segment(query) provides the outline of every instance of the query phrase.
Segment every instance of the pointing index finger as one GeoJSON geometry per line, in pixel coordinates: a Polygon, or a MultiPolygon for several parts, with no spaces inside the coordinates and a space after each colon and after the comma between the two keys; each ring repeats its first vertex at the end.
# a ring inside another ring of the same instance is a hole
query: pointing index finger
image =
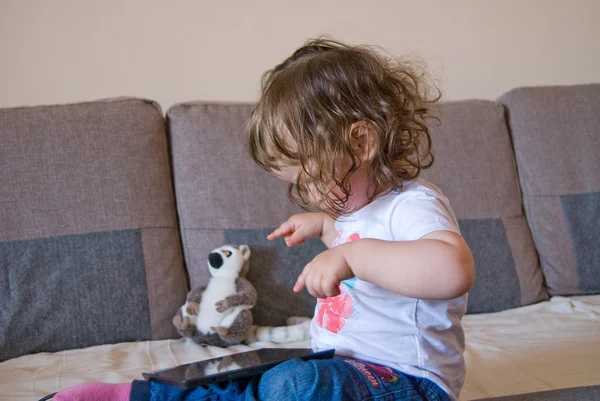
{"type": "Polygon", "coordinates": [[[272,232],[271,234],[267,235],[267,239],[272,240],[279,238],[288,234],[292,232],[291,227],[291,226],[285,223],[279,227],[272,232]]]}

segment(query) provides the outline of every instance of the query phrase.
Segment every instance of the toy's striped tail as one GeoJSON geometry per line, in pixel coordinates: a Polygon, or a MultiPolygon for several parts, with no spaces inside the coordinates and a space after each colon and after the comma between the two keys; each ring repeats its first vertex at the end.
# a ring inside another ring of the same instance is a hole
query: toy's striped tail
{"type": "Polygon", "coordinates": [[[257,342],[269,342],[281,344],[304,341],[310,338],[310,319],[306,318],[292,317],[287,320],[287,326],[272,327],[266,326],[252,326],[248,332],[243,343],[250,344],[257,342]]]}

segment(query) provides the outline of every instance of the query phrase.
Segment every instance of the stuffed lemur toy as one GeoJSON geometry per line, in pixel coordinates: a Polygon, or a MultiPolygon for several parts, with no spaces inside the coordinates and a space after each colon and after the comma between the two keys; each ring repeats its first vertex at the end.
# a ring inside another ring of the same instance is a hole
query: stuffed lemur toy
{"type": "Polygon", "coordinates": [[[258,341],[285,343],[309,339],[309,318],[288,318],[288,326],[280,327],[268,327],[252,326],[251,308],[255,306],[257,299],[257,293],[254,287],[245,277],[249,268],[250,248],[246,245],[226,245],[213,250],[208,256],[208,268],[212,277],[207,286],[195,288],[188,293],[186,302],[173,319],[173,323],[180,335],[190,338],[198,344],[226,347],[244,342],[248,344],[258,341]]]}
{"type": "Polygon", "coordinates": [[[178,313],[173,319],[173,323],[182,336],[190,337],[195,343],[225,347],[241,343],[244,339],[253,322],[250,310],[257,302],[257,293],[254,287],[245,277],[248,270],[250,253],[249,247],[245,245],[238,246],[226,245],[212,251],[208,258],[208,268],[212,277],[206,287],[196,288],[189,292],[186,303],[181,307],[178,313]]]}

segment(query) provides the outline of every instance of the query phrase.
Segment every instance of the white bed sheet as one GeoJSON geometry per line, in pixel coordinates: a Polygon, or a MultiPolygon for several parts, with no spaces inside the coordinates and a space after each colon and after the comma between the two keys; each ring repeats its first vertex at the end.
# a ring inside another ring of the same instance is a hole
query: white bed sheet
{"type": "MultiPolygon", "coordinates": [[[[467,363],[466,381],[460,398],[465,401],[480,398],[581,386],[600,384],[600,295],[570,298],[556,297],[547,302],[492,314],[468,315],[463,321],[467,339],[466,359],[467,363]]],[[[36,400],[47,394],[78,383],[94,381],[111,382],[125,382],[141,378],[141,373],[199,360],[252,349],[242,345],[229,348],[201,347],[187,340],[164,340],[99,346],[50,354],[46,353],[25,356],[0,363],[0,400],[36,400]]],[[[292,347],[307,346],[306,342],[287,345],[292,347]]],[[[273,344],[258,344],[255,346],[276,346],[273,344]]]]}

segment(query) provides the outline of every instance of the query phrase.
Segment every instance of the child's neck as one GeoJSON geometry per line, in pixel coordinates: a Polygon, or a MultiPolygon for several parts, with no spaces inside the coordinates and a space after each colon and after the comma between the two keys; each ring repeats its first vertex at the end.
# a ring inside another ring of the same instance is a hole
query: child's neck
{"type": "Polygon", "coordinates": [[[354,173],[350,179],[351,189],[351,194],[347,202],[349,212],[353,213],[361,209],[373,201],[374,198],[377,193],[377,189],[375,183],[371,181],[367,169],[361,168],[354,173]]]}

